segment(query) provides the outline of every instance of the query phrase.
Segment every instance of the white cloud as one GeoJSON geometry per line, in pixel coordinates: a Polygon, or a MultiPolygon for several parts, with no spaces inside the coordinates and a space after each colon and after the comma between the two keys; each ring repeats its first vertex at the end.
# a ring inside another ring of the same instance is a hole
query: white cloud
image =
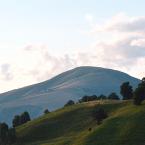
{"type": "Polygon", "coordinates": [[[97,33],[97,31],[99,32],[103,32],[114,31],[122,33],[128,33],[126,32],[134,33],[134,32],[138,33],[138,32],[140,33],[145,32],[145,26],[144,28],[145,22],[145,16],[137,17],[130,17],[122,13],[119,14],[111,18],[102,25],[98,26],[98,24],[96,28],[95,28],[97,33]]]}
{"type": "Polygon", "coordinates": [[[145,49],[145,38],[140,38],[142,39],[136,39],[131,42],[132,47],[133,46],[144,47],[145,49]]]}
{"type": "Polygon", "coordinates": [[[87,14],[86,13],[85,18],[88,22],[92,23],[94,18],[92,14],[87,14]]]}
{"type": "MultiPolygon", "coordinates": [[[[106,21],[101,25],[95,24],[97,25],[91,25],[92,29],[90,34],[94,41],[95,38],[97,40],[91,43],[94,45],[90,44],[90,48],[84,50],[78,49],[74,52],[68,52],[61,55],[52,54],[49,50],[51,49],[44,45],[29,45],[22,49],[14,53],[15,54],[6,60],[8,61],[1,61],[0,68],[1,83],[0,84],[1,92],[11,89],[35,83],[46,80],[62,72],[78,66],[88,65],[111,68],[121,70],[140,78],[145,77],[145,68],[144,64],[145,60],[145,17],[130,17],[123,14],[118,15],[113,17],[106,21]]],[[[90,15],[86,15],[87,19],[92,22],[94,18],[90,15]]]]}

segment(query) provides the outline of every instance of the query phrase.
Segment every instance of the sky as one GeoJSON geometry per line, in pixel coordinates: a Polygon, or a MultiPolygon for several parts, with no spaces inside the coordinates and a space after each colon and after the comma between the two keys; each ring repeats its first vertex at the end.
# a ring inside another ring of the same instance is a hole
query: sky
{"type": "Polygon", "coordinates": [[[123,71],[133,76],[142,79],[145,75],[145,7],[145,0],[24,0],[26,1],[18,0],[0,0],[0,93],[32,84],[44,81],[62,72],[80,66],[92,66],[109,68],[123,71]]]}

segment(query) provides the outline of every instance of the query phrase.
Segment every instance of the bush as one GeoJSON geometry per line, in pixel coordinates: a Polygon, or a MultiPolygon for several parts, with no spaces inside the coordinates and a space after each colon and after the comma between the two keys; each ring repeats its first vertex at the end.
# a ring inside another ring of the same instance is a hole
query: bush
{"type": "Polygon", "coordinates": [[[98,125],[102,123],[103,120],[108,117],[108,116],[104,109],[102,108],[98,108],[94,113],[94,117],[97,122],[98,125]]]}
{"type": "Polygon", "coordinates": [[[47,114],[51,112],[47,109],[45,109],[44,112],[44,114],[47,114]]]}
{"type": "Polygon", "coordinates": [[[80,103],[83,102],[93,101],[98,99],[96,95],[91,95],[93,96],[83,96],[79,101],[80,103]]]}
{"type": "Polygon", "coordinates": [[[98,98],[98,100],[104,100],[108,98],[106,96],[102,94],[102,96],[101,94],[98,98]]]}
{"type": "Polygon", "coordinates": [[[115,100],[120,100],[119,96],[115,93],[114,92],[112,93],[108,96],[108,99],[115,100]]]}
{"type": "Polygon", "coordinates": [[[63,106],[65,107],[70,106],[75,104],[76,103],[72,100],[70,100],[63,106]]]}

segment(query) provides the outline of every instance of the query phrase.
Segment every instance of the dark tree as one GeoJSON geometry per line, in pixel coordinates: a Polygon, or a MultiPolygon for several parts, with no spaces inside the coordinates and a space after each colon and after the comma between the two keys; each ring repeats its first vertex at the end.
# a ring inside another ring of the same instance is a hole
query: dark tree
{"type": "Polygon", "coordinates": [[[142,83],[145,83],[145,77],[143,78],[142,79],[142,83]]]}
{"type": "Polygon", "coordinates": [[[97,109],[94,113],[94,117],[97,122],[98,125],[101,124],[104,119],[108,117],[108,116],[104,109],[102,108],[97,108],[97,109]]]}
{"type": "Polygon", "coordinates": [[[80,104],[82,102],[88,102],[89,100],[89,96],[84,96],[79,100],[80,104]]]}
{"type": "Polygon", "coordinates": [[[83,96],[79,101],[79,103],[84,102],[93,101],[98,99],[96,95],[91,95],[93,96],[83,96]]]}
{"type": "Polygon", "coordinates": [[[120,100],[119,96],[114,92],[112,93],[108,96],[108,99],[113,100],[120,100]]]}
{"type": "Polygon", "coordinates": [[[8,131],[8,136],[9,144],[13,144],[16,140],[16,133],[15,128],[10,128],[8,131]]]}
{"type": "Polygon", "coordinates": [[[89,96],[88,100],[90,101],[94,101],[98,99],[99,98],[95,95],[91,95],[93,96],[89,96]]]}
{"type": "Polygon", "coordinates": [[[134,93],[134,104],[137,105],[141,105],[142,101],[145,100],[145,78],[143,78],[142,81],[135,90],[134,93]]]}
{"type": "Polygon", "coordinates": [[[12,122],[13,126],[13,127],[17,127],[17,126],[21,125],[21,117],[19,115],[15,115],[17,116],[14,116],[14,118],[12,122]]]}
{"type": "Polygon", "coordinates": [[[21,124],[23,124],[31,120],[30,117],[29,113],[27,112],[25,112],[21,114],[21,124]]]}
{"type": "Polygon", "coordinates": [[[69,100],[64,106],[64,107],[74,105],[76,103],[72,100],[69,100]]]}
{"type": "Polygon", "coordinates": [[[108,98],[106,96],[102,94],[102,96],[101,94],[98,98],[98,100],[104,100],[108,98]]]}
{"type": "Polygon", "coordinates": [[[8,125],[5,123],[0,123],[0,144],[2,145],[6,143],[7,143],[8,135],[8,125]]]}
{"type": "Polygon", "coordinates": [[[10,145],[16,141],[16,136],[15,129],[14,128],[10,128],[10,130],[8,126],[6,123],[0,123],[0,145],[10,145]]]}
{"type": "Polygon", "coordinates": [[[44,112],[44,114],[47,114],[51,112],[47,109],[45,109],[44,112]]]}
{"type": "Polygon", "coordinates": [[[133,91],[132,87],[129,82],[124,82],[120,87],[120,93],[123,97],[123,101],[124,100],[132,99],[133,97],[133,91]]]}
{"type": "Polygon", "coordinates": [[[20,115],[18,115],[14,116],[14,118],[12,122],[14,128],[15,127],[16,127],[25,123],[31,120],[30,117],[29,113],[28,112],[24,112],[20,115]]]}
{"type": "Polygon", "coordinates": [[[144,99],[144,94],[143,96],[144,93],[142,87],[139,87],[135,89],[134,94],[134,104],[137,105],[141,105],[141,104],[144,99]]]}

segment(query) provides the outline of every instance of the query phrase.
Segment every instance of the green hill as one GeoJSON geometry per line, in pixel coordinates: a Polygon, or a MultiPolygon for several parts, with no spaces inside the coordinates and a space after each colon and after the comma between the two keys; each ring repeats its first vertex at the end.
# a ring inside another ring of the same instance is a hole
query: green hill
{"type": "Polygon", "coordinates": [[[95,101],[97,102],[93,102],[78,104],[68,107],[66,107],[48,114],[44,115],[39,118],[29,122],[17,128],[18,142],[14,145],[145,145],[145,103],[140,106],[133,106],[132,102],[126,101],[107,101],[99,102],[95,101]],[[92,115],[93,111],[99,106],[103,107],[110,117],[106,118],[101,125],[97,125],[96,121],[93,119],[92,115]],[[91,132],[88,128],[92,128],[91,132]]]}

